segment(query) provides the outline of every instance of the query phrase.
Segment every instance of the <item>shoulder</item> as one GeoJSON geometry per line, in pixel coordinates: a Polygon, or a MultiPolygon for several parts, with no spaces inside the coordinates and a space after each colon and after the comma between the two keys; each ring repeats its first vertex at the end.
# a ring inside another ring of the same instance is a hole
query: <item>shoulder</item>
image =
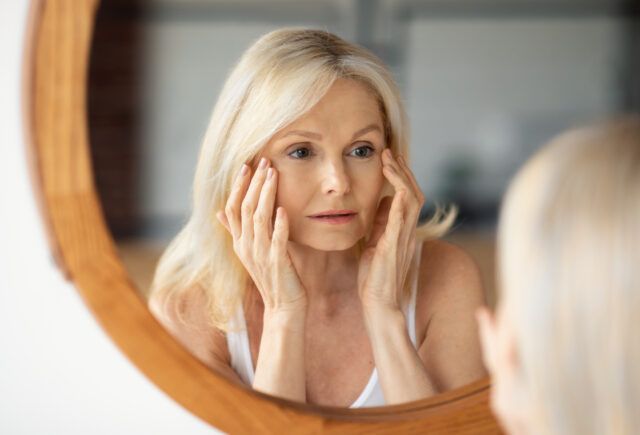
{"type": "Polygon", "coordinates": [[[478,265],[461,247],[445,242],[436,240],[423,243],[422,248],[416,306],[416,332],[419,345],[418,352],[439,391],[444,391],[461,386],[485,376],[486,372],[483,366],[475,315],[475,310],[486,302],[478,265]]]}
{"type": "Polygon", "coordinates": [[[452,321],[461,316],[469,316],[474,320],[473,313],[478,306],[484,303],[485,298],[480,271],[478,266],[474,259],[459,246],[440,240],[431,240],[423,242],[418,275],[418,292],[416,304],[417,317],[425,328],[418,331],[424,333],[431,319],[436,313],[452,321]]]}
{"type": "Polygon", "coordinates": [[[209,323],[205,307],[207,306],[205,296],[201,290],[195,289],[190,289],[177,296],[166,300],[153,294],[149,299],[148,306],[151,312],[161,325],[178,341],[195,356],[210,368],[219,369],[221,365],[230,366],[230,358],[224,332],[215,327],[209,323]]]}
{"type": "Polygon", "coordinates": [[[482,287],[480,272],[477,263],[468,253],[458,246],[441,240],[424,241],[421,250],[421,257],[419,273],[422,290],[429,290],[432,294],[462,287],[478,289],[482,287]]]}

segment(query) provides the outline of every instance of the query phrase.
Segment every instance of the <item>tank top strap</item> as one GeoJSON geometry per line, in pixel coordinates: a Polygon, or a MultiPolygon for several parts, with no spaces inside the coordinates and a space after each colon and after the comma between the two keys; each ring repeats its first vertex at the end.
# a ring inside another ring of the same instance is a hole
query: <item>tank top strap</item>
{"type": "Polygon", "coordinates": [[[231,366],[245,383],[250,386],[253,384],[254,376],[254,371],[249,342],[246,321],[242,302],[238,307],[231,323],[231,330],[226,333],[227,343],[231,361],[231,366]]]}
{"type": "Polygon", "coordinates": [[[412,282],[411,291],[411,295],[405,310],[405,317],[409,336],[414,347],[417,349],[416,326],[416,304],[418,287],[419,269],[421,262],[422,243],[416,243],[416,249],[413,260],[414,263],[412,269],[410,278],[412,282]]]}

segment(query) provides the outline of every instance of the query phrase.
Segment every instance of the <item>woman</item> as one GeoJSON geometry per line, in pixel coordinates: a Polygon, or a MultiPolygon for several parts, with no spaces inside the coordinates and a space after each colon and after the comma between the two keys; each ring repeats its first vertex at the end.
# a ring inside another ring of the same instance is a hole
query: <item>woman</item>
{"type": "Polygon", "coordinates": [[[506,196],[499,229],[499,258],[502,293],[495,320],[485,309],[478,312],[486,364],[493,376],[492,407],[508,432],[514,434],[638,434],[640,430],[640,347],[637,316],[640,311],[640,140],[640,117],[636,116],[601,125],[584,128],[564,134],[542,149],[517,175],[506,196]]]}
{"type": "Polygon", "coordinates": [[[367,51],[322,30],[282,29],[263,36],[245,53],[224,86],[202,146],[195,177],[192,217],[161,258],[153,283],[150,307],[159,320],[183,343],[206,364],[231,379],[250,385],[256,390],[292,400],[331,406],[374,406],[411,401],[468,383],[484,375],[473,312],[484,300],[476,265],[461,250],[435,239],[451,226],[454,215],[439,213],[432,221],[416,229],[417,217],[424,200],[407,162],[408,140],[406,117],[396,85],[381,61],[367,51]]]}

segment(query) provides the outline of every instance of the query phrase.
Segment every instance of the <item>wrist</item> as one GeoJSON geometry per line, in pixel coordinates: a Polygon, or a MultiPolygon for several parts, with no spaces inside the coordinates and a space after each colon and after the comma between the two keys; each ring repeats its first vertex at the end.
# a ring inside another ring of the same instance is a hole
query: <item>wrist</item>
{"type": "Polygon", "coordinates": [[[363,313],[366,327],[370,331],[374,331],[378,329],[388,329],[397,327],[404,328],[405,322],[405,316],[401,309],[382,304],[368,304],[363,306],[363,313]]]}
{"type": "Polygon", "coordinates": [[[266,332],[268,334],[289,332],[296,333],[304,332],[304,329],[306,321],[306,307],[303,309],[299,309],[273,310],[265,309],[263,316],[263,336],[266,332]]]}

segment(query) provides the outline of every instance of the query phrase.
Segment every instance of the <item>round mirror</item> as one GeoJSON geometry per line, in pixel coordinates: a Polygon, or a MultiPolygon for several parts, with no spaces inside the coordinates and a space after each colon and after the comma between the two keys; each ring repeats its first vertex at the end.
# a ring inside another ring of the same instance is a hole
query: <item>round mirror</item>
{"type": "Polygon", "coordinates": [[[566,13],[554,19],[527,16],[531,8],[497,16],[472,5],[464,9],[411,2],[298,2],[270,4],[266,2],[123,2],[114,0],[74,2],[58,1],[38,2],[33,41],[31,104],[34,153],[37,157],[44,213],[50,224],[52,248],[60,266],[68,273],[107,332],[136,365],[157,385],[197,415],[224,431],[282,431],[296,425],[302,430],[353,432],[372,430],[394,432],[429,428],[430,434],[456,431],[495,432],[498,428],[487,407],[489,383],[486,378],[424,400],[381,408],[344,409],[323,407],[277,399],[234,384],[205,366],[161,327],[146,308],[146,295],[158,259],[168,242],[184,223],[189,209],[190,185],[199,147],[213,103],[230,67],[253,40],[273,28],[294,25],[324,28],[371,49],[387,63],[404,93],[413,130],[411,165],[420,188],[431,201],[459,204],[461,217],[447,239],[465,249],[479,263],[488,304],[495,303],[493,271],[493,230],[500,196],[512,171],[548,136],[570,123],[615,110],[609,66],[619,23],[612,17],[566,13]],[[584,74],[577,84],[569,80],[578,70],[584,74]],[[557,63],[572,53],[572,63],[557,63]],[[588,34],[594,40],[585,45],[583,36],[588,34]]]}
{"type": "MultiPolygon", "coordinates": [[[[374,51],[395,80],[411,109],[408,116],[420,126],[422,115],[429,107],[418,91],[431,85],[423,80],[428,63],[417,55],[426,37],[419,28],[420,20],[397,17],[399,10],[368,4],[366,9],[351,10],[345,2],[291,2],[284,15],[282,3],[146,2],[140,4],[103,1],[96,16],[89,68],[88,108],[92,160],[98,189],[111,232],[117,242],[120,255],[143,298],[148,299],[155,270],[185,270],[164,279],[160,271],[155,287],[154,306],[167,306],[159,301],[166,293],[183,300],[187,313],[177,320],[171,310],[152,310],[164,326],[211,370],[217,370],[246,385],[257,385],[268,352],[261,297],[253,280],[235,320],[242,332],[230,331],[231,325],[223,325],[226,337],[218,342],[216,329],[201,324],[203,307],[215,305],[213,321],[232,295],[223,295],[219,288],[238,288],[232,271],[235,265],[225,258],[237,256],[231,250],[216,254],[216,246],[227,246],[229,243],[209,227],[219,225],[202,216],[200,205],[218,194],[202,179],[193,181],[196,166],[211,168],[204,177],[217,179],[217,184],[228,185],[222,164],[236,153],[226,141],[215,145],[225,155],[216,161],[197,161],[211,155],[203,143],[217,143],[207,130],[228,122],[209,117],[229,74],[255,40],[284,28],[324,29],[374,51]],[[216,276],[228,273],[224,282],[188,283],[178,276],[202,276],[203,270],[186,271],[190,264],[210,264],[206,269],[216,276]],[[211,240],[206,248],[173,243],[170,254],[166,253],[171,239],[211,240]],[[391,28],[387,33],[376,27],[375,16],[385,20],[391,28]],[[204,225],[189,236],[187,224],[204,225]],[[408,28],[411,41],[402,41],[399,36],[408,28]],[[197,285],[205,297],[185,289],[197,285]],[[171,260],[184,255],[199,261],[171,260]],[[193,194],[211,189],[198,200],[193,194]]],[[[385,368],[379,366],[381,356],[370,335],[381,336],[368,321],[354,286],[356,267],[337,267],[351,264],[349,247],[353,246],[375,211],[369,204],[382,178],[381,151],[386,144],[377,101],[356,85],[371,77],[362,77],[359,82],[337,81],[304,116],[290,97],[285,106],[291,112],[276,116],[276,103],[260,102],[247,125],[235,127],[238,131],[273,129],[278,116],[295,120],[286,122],[262,150],[278,170],[277,204],[284,205],[290,218],[289,252],[307,296],[305,342],[288,355],[287,379],[296,371],[293,362],[304,352],[305,396],[283,397],[324,406],[362,408],[395,402],[381,398],[385,368]],[[330,208],[353,211],[356,217],[350,223],[326,225],[298,217],[330,208]],[[325,156],[332,156],[335,147],[329,145],[349,142],[342,158],[345,182],[332,178],[341,168],[327,168],[325,156]],[[270,112],[264,127],[257,127],[260,111],[270,112]],[[377,130],[361,133],[354,141],[349,139],[354,133],[374,124],[377,130]],[[314,135],[295,133],[307,129],[314,135]],[[326,126],[340,126],[339,133],[326,126]]],[[[463,225],[450,236],[461,247],[431,240],[415,253],[422,259],[414,297],[404,308],[406,328],[422,371],[429,367],[429,381],[420,395],[401,396],[395,401],[409,402],[464,386],[485,377],[473,314],[474,308],[486,302],[483,287],[467,251],[482,259],[486,281],[493,281],[493,234],[491,232],[499,192],[489,192],[483,203],[464,204],[463,225]]],[[[454,173],[465,157],[450,156],[452,168],[442,172],[427,155],[441,156],[440,147],[426,146],[435,140],[430,130],[421,130],[410,147],[414,176],[429,198],[420,214],[422,221],[428,220],[434,198],[443,203],[461,201],[457,190],[465,174],[454,173]]],[[[299,74],[279,78],[287,83],[286,93],[305,95],[313,88],[313,74],[323,73],[307,70],[304,89],[292,90],[299,74]]],[[[326,43],[324,34],[306,45],[290,48],[297,63],[305,50],[326,43]]],[[[255,77],[248,89],[258,89],[259,70],[264,67],[256,60],[243,60],[252,63],[245,77],[255,77]]],[[[253,107],[250,94],[230,98],[216,110],[224,114],[236,97],[253,107]]],[[[276,46],[264,50],[285,50],[286,40],[300,40],[302,32],[283,36],[276,46]]],[[[395,97],[388,97],[383,110],[388,120],[398,116],[393,113],[395,97]]],[[[269,75],[287,74],[274,72],[281,58],[289,56],[282,52],[277,61],[268,61],[269,75]]],[[[388,129],[406,134],[411,130],[398,122],[388,129]]],[[[385,139],[388,147],[400,136],[393,132],[385,139]]],[[[252,144],[233,145],[242,152],[252,144]]],[[[219,137],[233,137],[232,131],[217,134],[219,137]]],[[[408,377],[414,385],[420,372],[408,377]]]]}

